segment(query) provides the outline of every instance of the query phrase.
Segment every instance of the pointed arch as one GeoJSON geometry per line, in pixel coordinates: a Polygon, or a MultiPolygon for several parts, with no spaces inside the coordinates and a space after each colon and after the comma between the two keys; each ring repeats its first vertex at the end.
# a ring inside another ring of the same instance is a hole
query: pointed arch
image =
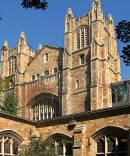
{"type": "Polygon", "coordinates": [[[4,130],[0,130],[0,154],[1,156],[5,156],[9,155],[11,156],[18,155],[19,150],[19,146],[24,140],[20,135],[13,131],[8,129],[4,130]]]}
{"type": "Polygon", "coordinates": [[[94,156],[96,156],[100,155],[101,152],[103,156],[108,155],[110,152],[112,156],[113,155],[120,155],[127,156],[129,148],[128,149],[129,139],[129,131],[126,129],[121,127],[113,126],[107,126],[97,131],[96,133],[92,134],[91,147],[91,152],[92,152],[94,156]]]}
{"type": "Polygon", "coordinates": [[[11,136],[17,140],[19,142],[23,142],[24,140],[19,134],[9,129],[5,129],[7,130],[0,130],[0,136],[5,136],[3,135],[7,136],[11,136]]]}

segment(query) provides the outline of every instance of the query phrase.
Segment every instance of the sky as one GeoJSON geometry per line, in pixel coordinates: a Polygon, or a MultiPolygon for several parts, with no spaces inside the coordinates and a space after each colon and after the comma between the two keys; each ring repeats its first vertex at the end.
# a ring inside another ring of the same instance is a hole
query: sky
{"type": "MultiPolygon", "coordinates": [[[[14,48],[16,45],[18,41],[20,33],[24,31],[29,45],[33,50],[37,50],[38,44],[43,44],[41,45],[50,44],[63,47],[64,37],[64,18],[66,14],[68,8],[72,8],[74,16],[76,17],[83,16],[83,15],[88,13],[88,9],[90,11],[93,0],[48,0],[49,5],[46,11],[37,10],[33,9],[23,9],[20,5],[22,1],[23,0],[0,0],[0,14],[2,18],[0,22],[0,48],[1,48],[5,40],[7,40],[10,48],[14,48]]],[[[115,24],[116,25],[117,25],[119,21],[124,20],[124,19],[130,21],[130,10],[129,8],[130,4],[130,0],[101,0],[102,7],[103,9],[104,15],[107,19],[108,14],[112,14],[115,24]]],[[[126,67],[122,60],[121,61],[121,65],[122,79],[130,78],[130,67],[126,67]]],[[[122,50],[123,45],[122,43],[118,41],[118,51],[120,55],[122,50]]]]}

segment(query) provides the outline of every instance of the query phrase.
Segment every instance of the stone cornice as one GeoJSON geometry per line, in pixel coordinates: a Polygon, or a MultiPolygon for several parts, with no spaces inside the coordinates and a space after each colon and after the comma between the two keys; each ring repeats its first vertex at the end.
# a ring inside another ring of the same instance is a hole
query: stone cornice
{"type": "Polygon", "coordinates": [[[44,127],[52,125],[64,124],[66,124],[64,123],[69,124],[69,121],[73,119],[72,118],[78,122],[93,120],[97,119],[110,117],[120,115],[126,114],[130,114],[130,101],[126,102],[125,104],[114,107],[107,108],[98,110],[89,111],[84,113],[68,115],[55,118],[51,119],[49,119],[42,121],[34,121],[23,118],[22,117],[14,116],[1,112],[0,113],[0,118],[3,118],[15,121],[20,122],[34,126],[37,128],[44,127]]]}
{"type": "Polygon", "coordinates": [[[0,112],[0,118],[3,118],[11,120],[18,122],[19,122],[31,125],[36,126],[36,122],[31,120],[30,120],[17,116],[10,115],[1,111],[0,112]]]}
{"type": "Polygon", "coordinates": [[[89,111],[84,113],[69,115],[64,116],[55,118],[54,119],[50,119],[42,121],[38,121],[36,125],[37,129],[39,127],[45,127],[49,125],[54,125],[58,124],[57,125],[61,123],[62,124],[64,123],[69,124],[69,121],[73,119],[72,118],[78,122],[93,120],[101,118],[104,118],[114,116],[126,114],[130,114],[130,101],[128,102],[124,104],[126,105],[121,105],[117,107],[113,107],[104,109],[89,111]]]}

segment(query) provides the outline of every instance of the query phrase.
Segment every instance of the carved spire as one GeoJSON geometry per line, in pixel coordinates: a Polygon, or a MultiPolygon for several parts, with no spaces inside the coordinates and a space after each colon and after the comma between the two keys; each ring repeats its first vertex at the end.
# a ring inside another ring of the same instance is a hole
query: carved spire
{"type": "Polygon", "coordinates": [[[41,50],[42,48],[42,44],[39,44],[38,46],[38,50],[41,50]]]}
{"type": "Polygon", "coordinates": [[[8,42],[6,41],[4,41],[4,47],[8,47],[8,42]]]}
{"type": "Polygon", "coordinates": [[[92,21],[99,19],[97,20],[103,20],[103,13],[101,4],[100,0],[94,0],[92,4],[91,10],[92,12],[92,21]]]}
{"type": "Polygon", "coordinates": [[[27,45],[25,34],[24,32],[21,32],[20,37],[18,43],[18,45],[27,45]]]}
{"type": "Polygon", "coordinates": [[[2,49],[3,50],[8,50],[8,43],[9,42],[5,41],[4,42],[2,49]]]}
{"type": "Polygon", "coordinates": [[[65,19],[65,33],[70,32],[72,28],[72,24],[71,26],[72,22],[73,18],[74,19],[73,13],[71,8],[68,8],[67,13],[65,19]]]}
{"type": "Polygon", "coordinates": [[[102,8],[100,0],[94,0],[92,4],[92,9],[93,7],[95,11],[97,8],[102,8]]]}
{"type": "Polygon", "coordinates": [[[111,25],[113,23],[113,19],[111,14],[108,15],[108,20],[110,23],[111,25]]]}
{"type": "Polygon", "coordinates": [[[73,13],[71,8],[68,8],[67,12],[67,16],[68,16],[72,18],[74,17],[73,14],[73,13]]]}

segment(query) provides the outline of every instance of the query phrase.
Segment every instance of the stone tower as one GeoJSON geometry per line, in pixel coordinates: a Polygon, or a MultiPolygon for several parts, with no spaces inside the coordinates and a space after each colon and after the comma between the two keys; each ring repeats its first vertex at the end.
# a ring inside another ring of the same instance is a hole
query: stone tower
{"type": "Polygon", "coordinates": [[[110,83],[122,80],[121,79],[120,68],[120,59],[117,50],[114,27],[114,22],[112,16],[108,15],[107,19],[104,18],[103,12],[100,0],[94,0],[90,9],[86,15],[75,18],[71,8],[69,8],[65,17],[64,47],[64,48],[51,45],[47,45],[43,46],[40,44],[37,51],[33,52],[28,46],[24,32],[22,32],[15,48],[9,48],[7,40],[2,47],[1,68],[1,78],[5,81],[9,83],[0,94],[4,95],[6,91],[14,90],[19,100],[19,104],[23,109],[21,115],[29,118],[32,116],[36,119],[41,119],[40,113],[45,115],[48,111],[48,116],[51,113],[51,117],[53,116],[73,114],[93,110],[106,108],[112,106],[112,99],[111,92],[112,94],[110,83]],[[52,107],[50,112],[47,100],[46,101],[47,95],[52,107]],[[53,102],[53,97],[57,107],[54,107],[53,102]],[[43,104],[38,104],[41,99],[43,104]],[[37,97],[39,101],[34,101],[37,97]],[[43,106],[47,106],[45,111],[43,106]],[[41,105],[43,107],[39,109],[41,105]]]}
{"type": "Polygon", "coordinates": [[[69,8],[66,15],[65,20],[64,48],[63,61],[63,89],[62,96],[63,114],[69,114],[82,112],[90,110],[100,109],[108,107],[111,107],[112,102],[111,97],[111,92],[110,83],[121,80],[120,67],[120,61],[119,56],[117,52],[116,40],[114,28],[114,22],[110,14],[107,19],[104,18],[101,4],[100,0],[94,0],[91,7],[90,11],[85,15],[75,19],[71,9],[69,8]]]}

